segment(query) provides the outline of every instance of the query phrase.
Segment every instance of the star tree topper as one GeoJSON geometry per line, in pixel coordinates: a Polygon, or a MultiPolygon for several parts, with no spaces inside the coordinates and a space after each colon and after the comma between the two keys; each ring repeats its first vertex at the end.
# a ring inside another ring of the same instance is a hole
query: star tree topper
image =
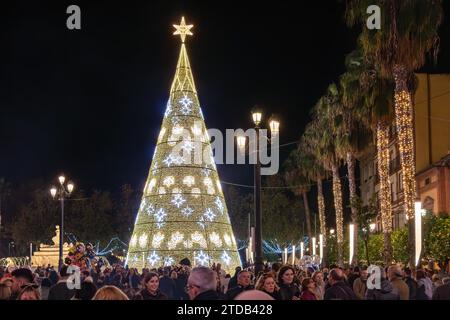
{"type": "Polygon", "coordinates": [[[189,30],[194,26],[192,25],[186,25],[184,16],[182,17],[179,25],[175,25],[174,23],[173,27],[177,30],[172,34],[175,35],[180,35],[183,44],[185,41],[186,35],[193,35],[193,33],[189,30]]]}

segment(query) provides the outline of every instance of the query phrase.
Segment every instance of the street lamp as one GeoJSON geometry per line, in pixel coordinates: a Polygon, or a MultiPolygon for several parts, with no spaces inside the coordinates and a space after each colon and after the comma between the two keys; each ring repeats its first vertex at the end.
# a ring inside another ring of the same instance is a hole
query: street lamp
{"type": "MultiPolygon", "coordinates": [[[[256,142],[255,144],[256,148],[256,162],[254,168],[254,185],[255,231],[253,242],[255,250],[254,262],[255,270],[255,274],[258,274],[264,267],[262,253],[262,232],[261,199],[261,167],[259,151],[260,151],[260,124],[262,123],[263,115],[261,108],[258,106],[252,109],[251,114],[254,125],[256,142]]],[[[269,120],[269,126],[272,137],[277,136],[279,133],[280,122],[273,115],[269,120]]],[[[246,138],[245,136],[237,136],[237,145],[241,151],[245,150],[246,138]]]]}
{"type": "Polygon", "coordinates": [[[50,192],[53,199],[60,201],[61,207],[61,218],[59,236],[60,236],[59,243],[59,258],[58,271],[60,271],[63,265],[63,254],[64,232],[64,202],[65,198],[70,197],[74,189],[74,183],[70,182],[65,186],[66,178],[64,175],[58,176],[59,185],[51,188],[50,192]]]}

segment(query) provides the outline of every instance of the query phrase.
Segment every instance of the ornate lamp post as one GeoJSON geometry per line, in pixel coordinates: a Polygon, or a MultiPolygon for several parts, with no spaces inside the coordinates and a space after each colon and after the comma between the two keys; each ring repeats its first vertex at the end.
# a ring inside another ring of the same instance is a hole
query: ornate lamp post
{"type": "MultiPolygon", "coordinates": [[[[255,228],[254,241],[255,253],[254,257],[255,273],[256,274],[263,270],[262,243],[262,218],[261,211],[262,213],[261,202],[261,176],[260,147],[260,125],[262,121],[262,111],[259,107],[255,107],[251,112],[252,118],[254,124],[256,143],[255,142],[256,162],[254,168],[254,199],[255,221],[255,228]]],[[[278,135],[280,123],[273,115],[269,120],[269,126],[272,137],[278,135]]],[[[245,136],[237,136],[237,143],[240,150],[245,149],[246,140],[245,136]]]]}
{"type": "Polygon", "coordinates": [[[58,176],[59,186],[50,188],[50,192],[54,200],[60,201],[61,207],[61,217],[59,237],[60,237],[59,242],[59,258],[58,271],[60,271],[63,265],[63,248],[64,238],[63,240],[64,234],[64,200],[71,195],[74,189],[74,184],[70,182],[65,185],[66,179],[64,175],[58,176]]]}

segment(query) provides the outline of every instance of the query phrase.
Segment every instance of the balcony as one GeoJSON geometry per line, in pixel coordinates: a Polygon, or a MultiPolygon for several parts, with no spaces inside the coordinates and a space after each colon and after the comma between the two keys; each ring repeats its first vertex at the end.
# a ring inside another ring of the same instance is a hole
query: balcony
{"type": "Polygon", "coordinates": [[[390,175],[394,174],[395,173],[401,169],[400,162],[400,157],[395,157],[397,158],[392,159],[389,164],[389,169],[390,175]]]}

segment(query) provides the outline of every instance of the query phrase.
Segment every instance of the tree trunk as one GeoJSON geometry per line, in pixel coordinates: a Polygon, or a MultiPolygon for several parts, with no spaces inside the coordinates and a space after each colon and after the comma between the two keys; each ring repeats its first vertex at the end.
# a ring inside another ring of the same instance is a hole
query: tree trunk
{"type": "MultiPolygon", "coordinates": [[[[357,197],[356,189],[355,174],[355,158],[351,152],[347,152],[346,163],[347,161],[348,177],[349,181],[350,203],[357,197]]],[[[357,222],[357,208],[351,206],[351,217],[355,232],[353,244],[354,244],[354,253],[353,257],[349,257],[353,265],[358,265],[358,230],[359,230],[357,222]]]]}
{"type": "Polygon", "coordinates": [[[333,186],[333,190],[334,202],[336,217],[336,225],[337,243],[337,247],[338,255],[337,262],[338,266],[343,267],[343,218],[342,195],[342,191],[341,184],[338,167],[335,163],[332,166],[333,186]]]}
{"type": "MultiPolygon", "coordinates": [[[[404,197],[404,208],[407,218],[411,221],[414,217],[414,203],[416,196],[416,190],[415,171],[416,173],[415,158],[414,131],[412,98],[407,85],[408,72],[405,67],[401,65],[395,65],[393,69],[395,84],[395,115],[396,125],[400,155],[401,168],[402,172],[404,197]]],[[[414,248],[410,248],[410,257],[414,257],[414,248]]],[[[414,230],[408,234],[410,238],[414,239],[414,230]]]]}
{"type": "Polygon", "coordinates": [[[303,201],[305,210],[305,214],[307,231],[309,242],[310,253],[312,254],[312,242],[311,219],[308,201],[307,197],[307,193],[306,191],[302,191],[303,201]]]}
{"type": "Polygon", "coordinates": [[[392,246],[391,242],[392,222],[391,194],[391,190],[389,176],[389,127],[387,121],[379,121],[377,125],[377,154],[379,182],[380,186],[378,195],[379,199],[382,227],[384,236],[383,255],[385,264],[388,265],[392,262],[392,246]]]}
{"type": "Polygon", "coordinates": [[[326,229],[325,210],[325,206],[323,192],[322,180],[320,176],[317,176],[317,190],[318,194],[317,198],[319,215],[320,228],[320,232],[323,236],[323,251],[324,249],[323,256],[322,264],[325,268],[326,267],[328,263],[327,256],[327,247],[326,243],[327,235],[326,229]]]}

